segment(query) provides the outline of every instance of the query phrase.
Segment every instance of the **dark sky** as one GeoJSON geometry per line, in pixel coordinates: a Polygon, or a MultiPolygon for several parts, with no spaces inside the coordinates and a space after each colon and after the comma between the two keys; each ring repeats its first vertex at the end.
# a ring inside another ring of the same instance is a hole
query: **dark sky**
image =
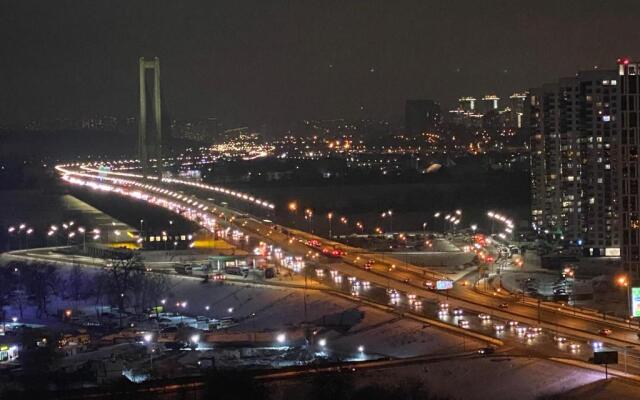
{"type": "Polygon", "coordinates": [[[135,115],[137,100],[137,60],[140,55],[161,57],[163,97],[173,118],[213,116],[249,123],[287,121],[302,118],[360,117],[360,106],[365,106],[364,116],[399,117],[406,98],[434,98],[448,105],[461,95],[497,92],[502,95],[598,65],[611,67],[619,55],[640,56],[640,1],[542,0],[533,1],[449,0],[276,1],[208,0],[135,1],[101,0],[54,1],[0,0],[0,122],[11,123],[25,120],[110,114],[120,116],[135,115]]]}

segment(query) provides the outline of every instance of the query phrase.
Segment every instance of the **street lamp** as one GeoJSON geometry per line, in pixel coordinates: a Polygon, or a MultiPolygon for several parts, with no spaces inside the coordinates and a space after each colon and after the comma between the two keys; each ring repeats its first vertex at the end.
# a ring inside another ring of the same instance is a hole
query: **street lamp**
{"type": "Polygon", "coordinates": [[[278,343],[283,344],[286,340],[286,335],[283,333],[281,333],[277,335],[276,339],[278,343]]]}
{"type": "Polygon", "coordinates": [[[626,288],[627,294],[627,298],[626,300],[627,304],[627,308],[630,312],[630,315],[633,315],[630,304],[630,280],[628,275],[620,275],[616,280],[617,285],[626,288]]]}
{"type": "Polygon", "coordinates": [[[312,233],[312,224],[313,210],[309,208],[305,209],[305,219],[307,219],[309,223],[309,232],[312,233]]]}
{"type": "Polygon", "coordinates": [[[83,253],[87,252],[86,251],[86,231],[84,227],[79,227],[78,230],[78,232],[82,233],[83,239],[83,253]]]}
{"type": "Polygon", "coordinates": [[[296,212],[297,213],[298,206],[297,202],[293,201],[291,201],[290,203],[289,201],[288,208],[289,212],[293,215],[292,223],[295,227],[296,212]]]}
{"type": "Polygon", "coordinates": [[[332,239],[332,226],[333,212],[329,212],[327,215],[328,220],[329,224],[329,239],[332,239]]]}
{"type": "Polygon", "coordinates": [[[200,335],[196,334],[195,334],[191,336],[190,340],[195,347],[196,349],[198,346],[198,344],[200,340],[200,335]]]}

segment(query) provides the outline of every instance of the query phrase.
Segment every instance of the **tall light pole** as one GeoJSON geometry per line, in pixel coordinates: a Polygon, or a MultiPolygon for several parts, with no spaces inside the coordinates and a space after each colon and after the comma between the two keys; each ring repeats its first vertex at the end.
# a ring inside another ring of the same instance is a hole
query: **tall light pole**
{"type": "Polygon", "coordinates": [[[83,237],[83,253],[86,253],[86,231],[84,227],[79,227],[78,230],[78,232],[82,233],[83,237]]]}
{"type": "Polygon", "coordinates": [[[392,234],[393,230],[393,211],[391,210],[387,210],[381,214],[382,218],[384,218],[389,217],[390,223],[390,228],[389,230],[392,234]]]}
{"type": "Polygon", "coordinates": [[[289,201],[288,208],[289,212],[292,213],[293,217],[292,222],[295,227],[295,219],[298,207],[298,205],[296,201],[291,201],[290,203],[289,201]]]}
{"type": "Polygon", "coordinates": [[[305,219],[307,219],[309,223],[309,232],[312,233],[313,227],[312,229],[312,224],[313,210],[312,210],[308,208],[308,209],[305,210],[305,219]]]}
{"type": "Polygon", "coordinates": [[[331,241],[332,237],[332,226],[333,212],[329,212],[327,215],[329,226],[329,238],[331,241]]]}
{"type": "Polygon", "coordinates": [[[633,315],[633,310],[631,310],[630,293],[630,279],[628,275],[622,275],[617,278],[616,283],[620,286],[626,288],[627,296],[626,302],[627,304],[627,310],[629,313],[629,315],[633,315]]]}
{"type": "Polygon", "coordinates": [[[348,219],[345,217],[341,217],[340,220],[340,222],[346,226],[347,226],[348,222],[348,219]]]}
{"type": "Polygon", "coordinates": [[[27,248],[29,248],[29,237],[33,232],[33,228],[28,228],[25,232],[26,249],[27,248]]]}

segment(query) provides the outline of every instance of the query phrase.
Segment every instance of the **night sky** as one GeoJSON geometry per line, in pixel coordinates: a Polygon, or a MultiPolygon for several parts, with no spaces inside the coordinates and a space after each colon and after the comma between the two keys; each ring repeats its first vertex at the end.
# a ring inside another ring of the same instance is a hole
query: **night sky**
{"type": "Polygon", "coordinates": [[[407,98],[435,98],[448,105],[461,95],[495,92],[504,95],[597,65],[610,67],[621,54],[640,58],[640,1],[626,1],[455,1],[348,1],[247,1],[183,0],[161,1],[49,1],[1,0],[0,11],[0,124],[63,117],[77,118],[95,115],[131,116],[137,112],[137,60],[140,55],[161,57],[163,98],[172,118],[193,118],[211,116],[242,123],[279,122],[305,118],[399,117],[407,98]]]}

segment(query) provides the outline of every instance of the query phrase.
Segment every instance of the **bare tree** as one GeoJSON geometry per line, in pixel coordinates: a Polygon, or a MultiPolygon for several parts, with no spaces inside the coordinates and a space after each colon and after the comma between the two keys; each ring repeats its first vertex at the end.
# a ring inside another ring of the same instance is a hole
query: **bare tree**
{"type": "Polygon", "coordinates": [[[58,270],[54,265],[46,264],[32,264],[28,265],[24,265],[19,268],[20,283],[24,285],[26,292],[34,297],[38,318],[43,314],[47,314],[47,306],[48,300],[52,294],[57,293],[61,285],[61,281],[59,277],[58,270]]]}
{"type": "Polygon", "coordinates": [[[11,300],[11,295],[15,289],[16,281],[16,277],[14,271],[15,266],[11,265],[0,269],[0,316],[2,325],[4,326],[5,320],[5,306],[9,305],[11,300]]]}
{"type": "Polygon", "coordinates": [[[108,290],[111,296],[111,300],[117,305],[120,313],[120,324],[122,327],[122,314],[125,310],[127,305],[130,304],[129,299],[132,291],[144,273],[144,267],[138,255],[132,257],[126,258],[113,259],[110,266],[107,268],[108,284],[108,290]]]}
{"type": "MultiPolygon", "coordinates": [[[[170,282],[167,275],[155,273],[145,274],[144,285],[144,301],[143,305],[144,307],[148,306],[157,307],[161,301],[162,298],[166,296],[170,288],[170,282]]],[[[159,313],[156,307],[156,315],[159,313]]]]}
{"type": "Polygon", "coordinates": [[[99,312],[99,308],[101,309],[103,305],[103,301],[108,291],[108,282],[109,278],[108,273],[102,272],[97,274],[96,274],[90,285],[92,289],[92,293],[95,298],[95,303],[96,315],[99,319],[101,312],[99,312]]]}
{"type": "Polygon", "coordinates": [[[66,284],[69,296],[73,299],[74,303],[74,308],[77,309],[77,305],[83,294],[86,282],[85,281],[85,274],[80,266],[75,263],[70,272],[66,284]]]}

